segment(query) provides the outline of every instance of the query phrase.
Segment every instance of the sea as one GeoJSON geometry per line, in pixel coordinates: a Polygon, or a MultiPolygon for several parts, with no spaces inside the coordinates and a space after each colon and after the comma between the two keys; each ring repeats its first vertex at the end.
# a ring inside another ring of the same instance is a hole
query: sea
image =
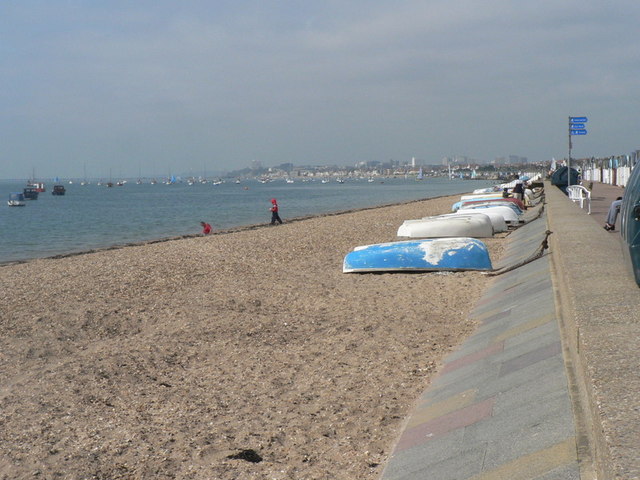
{"type": "MultiPolygon", "coordinates": [[[[270,222],[270,199],[277,198],[281,217],[285,222],[289,219],[464,193],[494,185],[496,181],[452,179],[441,177],[423,179],[398,177],[394,178],[357,179],[345,178],[342,183],[333,179],[323,184],[319,179],[287,183],[283,178],[266,182],[250,179],[220,183],[158,183],[129,181],[120,186],[109,187],[90,181],[84,185],[79,182],[63,183],[67,193],[60,196],[51,193],[54,183],[46,181],[45,190],[36,200],[27,200],[25,207],[9,207],[6,200],[0,205],[0,264],[81,252],[102,248],[196,234],[201,232],[200,221],[212,224],[213,231],[270,222]]],[[[27,182],[0,180],[0,198],[8,199],[10,193],[22,191],[27,182]]]]}

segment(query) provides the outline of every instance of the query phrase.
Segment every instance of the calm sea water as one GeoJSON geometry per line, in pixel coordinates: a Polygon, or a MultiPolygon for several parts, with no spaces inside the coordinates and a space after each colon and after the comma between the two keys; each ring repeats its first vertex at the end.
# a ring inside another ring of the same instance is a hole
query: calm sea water
{"type": "Polygon", "coordinates": [[[82,251],[103,247],[199,233],[201,219],[210,223],[214,230],[270,222],[270,198],[277,198],[283,220],[291,218],[468,192],[474,189],[489,186],[494,182],[438,178],[419,181],[401,178],[390,178],[371,182],[364,180],[347,180],[343,183],[332,181],[328,183],[296,181],[290,184],[282,180],[265,183],[249,180],[237,184],[232,182],[219,185],[176,183],[172,185],[129,182],[123,186],[108,187],[96,185],[65,184],[66,196],[55,196],[50,193],[54,183],[46,184],[47,191],[40,194],[38,200],[28,201],[25,207],[8,207],[6,200],[11,192],[23,191],[24,182],[0,181],[0,263],[82,251]]]}

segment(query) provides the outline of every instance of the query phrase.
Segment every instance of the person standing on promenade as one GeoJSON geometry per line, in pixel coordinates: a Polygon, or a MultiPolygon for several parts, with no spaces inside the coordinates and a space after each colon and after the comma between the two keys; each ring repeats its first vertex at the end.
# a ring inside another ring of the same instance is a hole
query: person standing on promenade
{"type": "Polygon", "coordinates": [[[203,221],[200,221],[202,228],[203,226],[202,234],[206,235],[210,234],[212,229],[211,225],[203,221]]]}
{"type": "Polygon", "coordinates": [[[279,208],[277,202],[278,201],[275,198],[271,199],[271,204],[270,211],[272,212],[271,225],[274,225],[277,221],[280,225],[281,224],[283,223],[279,215],[279,208]]]}
{"type": "Polygon", "coordinates": [[[621,207],[622,201],[622,197],[617,197],[617,199],[612,202],[609,209],[604,229],[608,231],[613,231],[615,228],[615,224],[621,207]]]}

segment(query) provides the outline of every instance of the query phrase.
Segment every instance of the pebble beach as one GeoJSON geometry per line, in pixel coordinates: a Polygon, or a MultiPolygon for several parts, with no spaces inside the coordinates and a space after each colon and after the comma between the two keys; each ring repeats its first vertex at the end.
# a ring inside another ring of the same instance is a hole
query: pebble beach
{"type": "MultiPolygon", "coordinates": [[[[459,195],[290,221],[283,215],[284,225],[242,228],[211,234],[0,266],[5,286],[0,307],[0,479],[34,478],[58,479],[378,479],[409,410],[436,372],[442,359],[476,328],[467,316],[491,280],[478,272],[399,274],[342,274],[342,259],[354,246],[397,240],[396,231],[404,219],[447,213],[459,195]]],[[[502,255],[502,238],[484,239],[494,263],[502,255]]]]}

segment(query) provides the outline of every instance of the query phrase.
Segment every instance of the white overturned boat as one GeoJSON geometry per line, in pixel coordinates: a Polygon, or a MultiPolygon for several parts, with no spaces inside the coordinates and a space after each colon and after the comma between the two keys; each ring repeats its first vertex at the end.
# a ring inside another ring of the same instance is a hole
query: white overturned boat
{"type": "Polygon", "coordinates": [[[525,209],[523,202],[514,198],[500,198],[492,199],[467,200],[460,201],[452,205],[452,211],[454,212],[461,208],[483,205],[484,206],[510,206],[519,214],[523,213],[525,209]]]}
{"type": "Polygon", "coordinates": [[[486,188],[478,189],[473,190],[472,194],[492,193],[501,193],[502,189],[498,187],[490,187],[486,188]]]}
{"type": "Polygon", "coordinates": [[[422,219],[410,220],[406,220],[398,229],[397,236],[401,237],[418,238],[472,237],[477,238],[492,237],[494,232],[491,220],[488,216],[484,215],[470,214],[472,215],[447,215],[428,217],[422,219]]]}
{"type": "Polygon", "coordinates": [[[489,209],[478,210],[474,209],[465,209],[461,210],[457,210],[455,213],[447,214],[445,215],[484,215],[488,216],[491,222],[493,229],[494,234],[503,232],[508,231],[508,226],[504,217],[501,213],[497,211],[493,211],[489,209]]]}
{"type": "Polygon", "coordinates": [[[473,238],[455,237],[457,238],[440,238],[404,241],[361,246],[357,247],[345,256],[343,266],[343,273],[385,272],[392,271],[455,271],[478,270],[491,270],[492,266],[486,245],[480,240],[473,238]]]}
{"type": "Polygon", "coordinates": [[[455,212],[462,214],[472,211],[479,212],[488,215],[501,215],[507,225],[514,224],[518,224],[521,220],[521,214],[518,214],[516,210],[511,206],[495,205],[476,205],[472,206],[464,207],[455,212]]]}
{"type": "Polygon", "coordinates": [[[460,197],[461,201],[475,200],[482,199],[488,199],[503,198],[503,193],[501,192],[492,192],[490,193],[469,194],[463,195],[460,197]]]}

